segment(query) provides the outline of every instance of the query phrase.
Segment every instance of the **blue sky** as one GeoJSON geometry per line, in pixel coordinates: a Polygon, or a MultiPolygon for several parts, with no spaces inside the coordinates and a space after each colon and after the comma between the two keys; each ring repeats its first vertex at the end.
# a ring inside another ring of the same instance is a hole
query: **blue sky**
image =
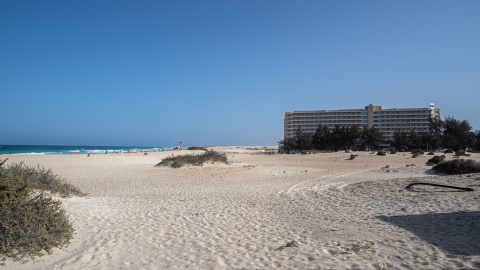
{"type": "Polygon", "coordinates": [[[362,108],[371,103],[385,108],[428,107],[431,102],[441,109],[442,118],[448,116],[468,120],[475,130],[480,128],[480,1],[193,1],[28,1],[4,0],[0,3],[0,99],[2,105],[0,144],[111,145],[174,146],[180,141],[185,145],[273,145],[283,138],[283,120],[285,111],[362,108]]]}

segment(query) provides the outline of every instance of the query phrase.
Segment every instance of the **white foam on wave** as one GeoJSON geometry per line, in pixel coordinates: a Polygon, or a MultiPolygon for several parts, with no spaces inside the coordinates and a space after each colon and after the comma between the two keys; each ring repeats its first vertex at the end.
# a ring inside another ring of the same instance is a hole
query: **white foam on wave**
{"type": "Polygon", "coordinates": [[[108,152],[112,150],[98,150],[98,149],[96,150],[85,150],[89,153],[98,154],[104,154],[105,152],[106,151],[108,152]]]}
{"type": "Polygon", "coordinates": [[[29,152],[31,153],[15,153],[11,155],[44,155],[48,153],[43,152],[39,153],[33,152],[29,152]]]}

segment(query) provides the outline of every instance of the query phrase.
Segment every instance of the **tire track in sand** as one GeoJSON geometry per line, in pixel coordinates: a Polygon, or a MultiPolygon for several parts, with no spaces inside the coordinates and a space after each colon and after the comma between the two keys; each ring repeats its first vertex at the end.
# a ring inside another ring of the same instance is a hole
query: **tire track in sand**
{"type": "Polygon", "coordinates": [[[287,190],[283,190],[277,193],[282,194],[290,194],[295,192],[299,192],[303,190],[318,186],[319,185],[328,186],[341,185],[343,183],[338,183],[335,179],[341,178],[352,175],[357,174],[373,171],[379,168],[370,169],[366,170],[350,172],[349,173],[341,172],[327,175],[318,177],[317,178],[309,179],[294,185],[287,190]]]}

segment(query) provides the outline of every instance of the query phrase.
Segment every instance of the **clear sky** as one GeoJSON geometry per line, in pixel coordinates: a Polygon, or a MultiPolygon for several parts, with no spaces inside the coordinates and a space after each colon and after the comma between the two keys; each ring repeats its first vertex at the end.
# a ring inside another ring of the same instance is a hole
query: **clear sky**
{"type": "Polygon", "coordinates": [[[388,108],[428,107],[430,102],[441,109],[441,115],[468,120],[475,130],[480,128],[480,1],[427,1],[223,1],[51,1],[1,0],[0,5],[0,144],[109,145],[175,146],[181,140],[185,146],[206,145],[275,145],[283,136],[284,112],[307,110],[360,109],[371,103],[388,108]]]}

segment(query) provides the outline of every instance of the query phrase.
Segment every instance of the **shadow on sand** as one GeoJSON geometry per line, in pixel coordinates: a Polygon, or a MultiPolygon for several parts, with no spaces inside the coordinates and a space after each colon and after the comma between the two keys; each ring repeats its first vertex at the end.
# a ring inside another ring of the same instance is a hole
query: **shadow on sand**
{"type": "Polygon", "coordinates": [[[398,216],[377,216],[377,218],[407,230],[424,240],[440,248],[448,253],[458,255],[480,255],[480,211],[472,212],[435,213],[431,214],[416,215],[398,216]]]}

